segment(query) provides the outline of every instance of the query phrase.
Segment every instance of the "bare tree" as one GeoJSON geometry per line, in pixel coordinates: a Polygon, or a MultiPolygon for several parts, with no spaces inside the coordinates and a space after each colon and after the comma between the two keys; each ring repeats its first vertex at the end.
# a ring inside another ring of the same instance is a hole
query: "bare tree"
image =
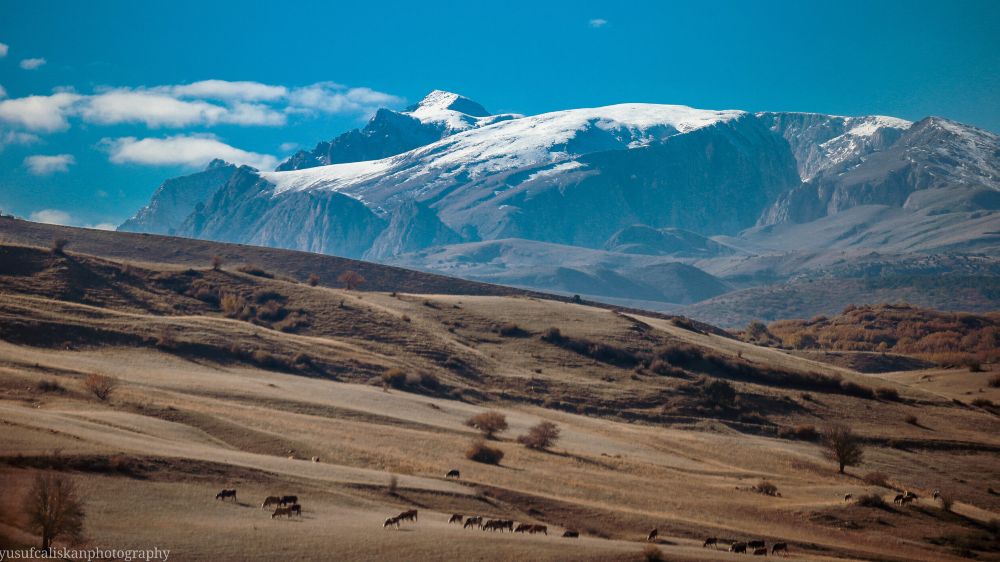
{"type": "Polygon", "coordinates": [[[84,381],[84,387],[98,398],[103,401],[108,399],[114,391],[118,385],[118,379],[111,376],[93,373],[87,376],[84,381]]]}
{"type": "Polygon", "coordinates": [[[845,426],[835,426],[828,429],[823,436],[823,443],[826,448],[827,456],[839,464],[839,472],[844,473],[845,466],[857,466],[863,461],[863,447],[860,438],[845,426]]]}
{"type": "Polygon", "coordinates": [[[42,537],[42,550],[49,551],[53,541],[60,537],[65,537],[75,542],[83,538],[83,526],[85,515],[82,502],[79,497],[74,483],[65,476],[53,474],[38,474],[27,496],[26,505],[30,528],[42,537]]]}
{"type": "Polygon", "coordinates": [[[211,260],[212,270],[219,271],[224,261],[221,255],[214,255],[211,260]]]}
{"type": "Polygon", "coordinates": [[[502,432],[508,429],[506,418],[503,414],[495,411],[487,411],[471,417],[465,422],[467,426],[477,429],[482,432],[485,437],[492,439],[496,433],[502,432]]]}
{"type": "Polygon", "coordinates": [[[339,275],[337,281],[343,284],[347,290],[351,290],[365,283],[366,279],[360,274],[353,270],[349,270],[339,275]]]}
{"type": "Polygon", "coordinates": [[[518,442],[529,448],[540,449],[544,450],[553,445],[560,435],[560,429],[555,423],[548,421],[543,421],[529,429],[528,433],[517,438],[518,442]]]}

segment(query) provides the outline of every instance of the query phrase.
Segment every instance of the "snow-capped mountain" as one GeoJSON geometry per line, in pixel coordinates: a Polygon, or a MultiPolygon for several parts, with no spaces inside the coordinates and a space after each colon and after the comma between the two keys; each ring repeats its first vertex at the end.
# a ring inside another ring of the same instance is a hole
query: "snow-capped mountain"
{"type": "MultiPolygon", "coordinates": [[[[546,265],[568,245],[605,252],[577,253],[573,268],[600,255],[600,268],[634,272],[648,271],[647,257],[685,262],[726,278],[760,277],[759,268],[796,249],[796,241],[773,234],[822,219],[826,227],[797,235],[811,253],[847,243],[859,251],[880,251],[879,239],[892,241],[894,251],[933,251],[935,247],[982,249],[1000,245],[992,233],[1000,230],[1000,140],[990,132],[934,117],[914,123],[886,116],[841,117],[815,114],[702,110],[683,106],[633,103],[529,115],[492,115],[477,103],[453,93],[436,91],[404,111],[379,110],[367,125],[293,156],[274,171],[220,168],[165,182],[148,206],[121,228],[362,257],[476,277],[505,278],[490,268],[470,267],[490,246],[479,242],[505,240],[505,269],[515,260],[546,265]],[[950,235],[934,240],[934,225],[947,226],[950,235]],[[866,233],[882,232],[891,224],[892,236],[874,237],[866,233]]],[[[533,273],[514,277],[525,281],[557,278],[533,273]]],[[[670,279],[699,279],[687,273],[670,279]]]]}

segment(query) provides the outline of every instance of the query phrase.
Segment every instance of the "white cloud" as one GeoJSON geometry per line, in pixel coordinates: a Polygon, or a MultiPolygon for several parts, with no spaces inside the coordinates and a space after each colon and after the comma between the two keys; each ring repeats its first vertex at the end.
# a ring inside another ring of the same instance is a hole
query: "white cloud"
{"type": "Polygon", "coordinates": [[[34,70],[46,64],[46,59],[42,58],[28,58],[20,61],[20,68],[27,70],[34,70]]]}
{"type": "Polygon", "coordinates": [[[185,85],[180,85],[165,87],[169,91],[178,97],[189,97],[224,100],[261,101],[274,101],[287,96],[288,90],[285,86],[276,86],[250,81],[227,81],[214,79],[196,82],[185,85]]]}
{"type": "Polygon", "coordinates": [[[45,175],[68,172],[69,166],[75,164],[75,158],[69,154],[61,154],[57,155],[35,155],[25,158],[24,163],[31,173],[35,175],[45,175]]]}
{"type": "Polygon", "coordinates": [[[103,230],[115,230],[116,226],[109,222],[105,222],[88,224],[79,222],[69,213],[65,211],[57,209],[44,209],[30,213],[29,220],[36,222],[66,226],[77,226],[85,228],[103,230]]]}
{"type": "Polygon", "coordinates": [[[237,103],[231,106],[216,105],[202,100],[181,100],[166,94],[141,90],[113,90],[86,98],[81,104],[80,113],[84,120],[101,124],[142,123],[149,127],[183,127],[197,125],[213,125],[224,123],[243,125],[282,125],[285,121],[285,116],[267,106],[257,104],[237,103]]]}
{"type": "Polygon", "coordinates": [[[595,18],[588,21],[591,28],[600,28],[605,26],[609,23],[606,19],[600,18],[595,18]]]}
{"type": "Polygon", "coordinates": [[[67,226],[73,224],[72,216],[67,212],[56,209],[44,209],[30,213],[29,217],[30,221],[67,226]]]}
{"type": "Polygon", "coordinates": [[[282,152],[289,152],[299,147],[298,143],[292,142],[284,142],[279,145],[279,150],[282,152]]]}
{"type": "Polygon", "coordinates": [[[161,86],[150,88],[121,88],[100,90],[93,94],[85,95],[62,88],[49,95],[36,95],[12,99],[0,99],[0,121],[33,131],[59,131],[69,127],[69,117],[76,116],[87,122],[104,125],[139,123],[151,128],[168,127],[177,128],[226,124],[245,126],[280,126],[286,124],[288,114],[370,114],[380,107],[399,105],[403,100],[399,97],[367,88],[349,88],[329,81],[295,89],[255,82],[231,82],[219,80],[206,80],[185,85],[161,86]]]}
{"type": "Polygon", "coordinates": [[[18,131],[0,130],[0,151],[4,150],[7,146],[18,145],[27,145],[40,141],[39,137],[33,134],[18,131]]]}
{"type": "Polygon", "coordinates": [[[0,98],[2,98],[6,97],[7,93],[5,89],[1,84],[0,87],[0,98]]]}
{"type": "Polygon", "coordinates": [[[67,117],[73,105],[82,97],[76,94],[63,92],[45,96],[30,96],[0,101],[0,120],[31,130],[48,132],[62,130],[68,127],[67,117]]]}
{"type": "Polygon", "coordinates": [[[298,113],[316,111],[324,113],[370,113],[377,108],[401,103],[402,99],[396,96],[366,88],[350,88],[331,82],[322,82],[293,90],[289,94],[289,106],[286,111],[298,113]]]}
{"type": "Polygon", "coordinates": [[[178,135],[162,138],[143,138],[127,137],[115,139],[107,139],[103,142],[110,148],[110,160],[115,163],[122,164],[128,163],[146,165],[182,165],[192,167],[201,167],[218,158],[232,163],[251,166],[263,170],[273,169],[277,164],[277,160],[274,156],[246,151],[231,146],[210,135],[178,135]]]}
{"type": "Polygon", "coordinates": [[[4,43],[0,43],[0,58],[6,57],[8,53],[9,49],[8,45],[4,43]]]}

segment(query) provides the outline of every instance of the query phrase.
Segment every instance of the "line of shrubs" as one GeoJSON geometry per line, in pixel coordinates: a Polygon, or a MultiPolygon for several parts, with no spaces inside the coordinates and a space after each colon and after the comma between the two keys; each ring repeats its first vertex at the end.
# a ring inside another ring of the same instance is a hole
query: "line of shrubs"
{"type": "Polygon", "coordinates": [[[838,375],[830,376],[818,373],[760,368],[742,359],[734,359],[685,343],[665,343],[650,351],[634,351],[610,344],[565,335],[555,326],[542,333],[541,340],[599,361],[622,367],[632,367],[639,366],[659,375],[689,378],[688,372],[703,373],[722,378],[728,378],[772,386],[805,390],[818,390],[869,399],[899,400],[898,392],[891,388],[884,387],[877,390],[842,378],[838,375]]]}

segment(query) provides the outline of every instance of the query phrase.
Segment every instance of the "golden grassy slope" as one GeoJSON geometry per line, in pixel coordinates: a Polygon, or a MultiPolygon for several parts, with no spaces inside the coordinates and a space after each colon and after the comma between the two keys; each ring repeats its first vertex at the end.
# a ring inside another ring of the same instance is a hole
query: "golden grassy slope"
{"type": "MultiPolygon", "coordinates": [[[[305,285],[239,273],[135,266],[74,254],[62,258],[39,250],[7,247],[0,255],[0,360],[0,419],[4,424],[2,472],[6,489],[20,491],[35,470],[59,469],[79,481],[89,501],[88,532],[95,544],[173,547],[177,560],[264,559],[285,555],[308,560],[402,557],[410,559],[638,559],[648,529],[658,527],[669,559],[732,559],[700,546],[705,536],[786,540],[797,558],[950,559],[999,511],[997,462],[997,416],[893,374],[876,380],[845,369],[680,326],[671,321],[528,297],[362,293],[305,285]],[[777,438],[780,428],[847,422],[870,442],[864,465],[840,476],[813,442],[777,438]],[[462,455],[474,435],[463,420],[488,408],[505,412],[512,427],[497,444],[506,454],[500,467],[473,463],[462,455]],[[463,531],[445,521],[453,511],[544,523],[553,531],[576,527],[582,540],[463,531]],[[283,307],[304,321],[287,333],[257,313],[232,319],[197,290],[204,287],[257,304],[255,294],[277,293],[283,307]],[[925,496],[912,507],[877,510],[843,502],[844,493],[894,495],[896,491],[867,485],[856,475],[883,470],[894,485],[925,496]],[[543,418],[559,424],[564,436],[551,453],[527,450],[512,439],[543,418]],[[857,397],[835,385],[800,388],[800,374],[897,389],[900,401],[857,397]],[[273,493],[298,493],[305,509],[303,520],[274,521],[258,507],[261,498],[273,493]],[[662,347],[696,349],[718,361],[685,361],[665,376],[646,363],[662,347]],[[94,372],[116,376],[123,384],[108,403],[85,394],[81,379],[94,372]],[[740,397],[735,408],[708,404],[700,389],[710,380],[729,380],[740,397]],[[421,510],[420,522],[397,532],[380,528],[384,518],[411,506],[421,510]],[[404,389],[382,389],[380,375],[393,366],[412,376],[404,389]],[[945,513],[926,497],[936,487],[959,499],[952,513],[945,513]],[[541,337],[556,326],[566,339],[607,346],[580,350],[541,337]],[[241,503],[226,505],[211,498],[222,487],[237,487],[241,503]],[[780,498],[747,490],[764,478],[778,485],[780,498]],[[43,392],[39,380],[57,381],[66,392],[43,392]],[[458,482],[442,477],[452,467],[463,472],[458,482]],[[510,337],[497,332],[513,322],[520,330],[510,337]],[[388,488],[393,475],[400,481],[396,494],[388,488]],[[418,382],[433,375],[438,384],[418,382]]],[[[17,493],[4,493],[0,529],[9,542],[27,542],[17,493]]],[[[981,560],[997,554],[979,550],[981,560]]]]}

